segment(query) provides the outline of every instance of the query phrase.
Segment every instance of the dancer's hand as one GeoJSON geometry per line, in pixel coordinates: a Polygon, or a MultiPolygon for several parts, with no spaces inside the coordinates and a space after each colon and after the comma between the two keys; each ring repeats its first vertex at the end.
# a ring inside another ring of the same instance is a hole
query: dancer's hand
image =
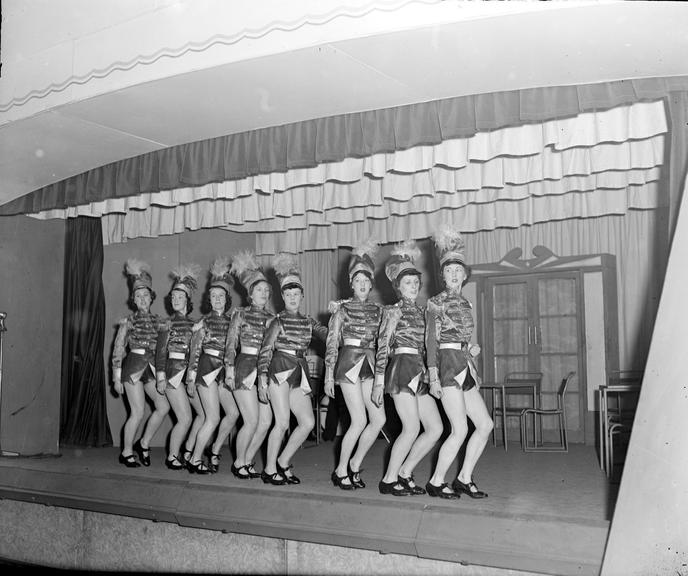
{"type": "Polygon", "coordinates": [[[375,378],[371,394],[371,400],[374,404],[378,408],[382,406],[383,402],[384,388],[384,375],[376,375],[375,378]]]}
{"type": "Polygon", "coordinates": [[[224,384],[226,388],[232,391],[235,390],[235,370],[234,366],[225,366],[225,380],[224,384]]]}
{"type": "Polygon", "coordinates": [[[442,398],[442,388],[440,382],[437,380],[430,382],[430,394],[434,397],[438,399],[442,398]]]}
{"type": "Polygon", "coordinates": [[[335,398],[334,380],[332,367],[326,367],[326,371],[324,385],[324,391],[327,396],[331,398],[335,398]]]}
{"type": "Polygon", "coordinates": [[[195,379],[191,381],[187,381],[186,387],[186,391],[189,398],[193,398],[195,394],[195,387],[196,389],[195,383],[195,379]]]}
{"type": "Polygon", "coordinates": [[[156,389],[159,394],[164,396],[167,382],[164,372],[158,372],[156,375],[156,389]]]}
{"type": "Polygon", "coordinates": [[[124,388],[122,382],[118,380],[114,381],[113,386],[114,390],[117,395],[122,395],[124,392],[124,388]]]}
{"type": "Polygon", "coordinates": [[[261,403],[265,404],[269,404],[269,391],[268,387],[267,378],[265,374],[258,375],[258,398],[261,403]]]}

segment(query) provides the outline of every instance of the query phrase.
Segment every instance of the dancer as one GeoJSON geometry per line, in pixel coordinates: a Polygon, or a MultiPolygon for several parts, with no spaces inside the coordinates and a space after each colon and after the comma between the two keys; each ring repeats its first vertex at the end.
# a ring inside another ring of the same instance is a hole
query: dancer
{"type": "Polygon", "coordinates": [[[310,316],[304,316],[299,310],[303,295],[303,286],[295,255],[281,253],[274,258],[274,267],[279,281],[284,307],[267,329],[258,359],[259,399],[263,402],[270,401],[274,413],[275,421],[268,437],[267,458],[261,477],[264,483],[276,485],[300,483],[300,479],[292,473],[292,457],[314,427],[314,417],[310,397],[312,393],[304,354],[314,334],[325,341],[328,329],[310,316]],[[283,439],[289,427],[290,411],[295,415],[298,425],[291,433],[284,449],[280,452],[283,439]]]}
{"type": "MultiPolygon", "coordinates": [[[[233,312],[228,332],[225,356],[225,383],[219,394],[233,394],[244,422],[236,435],[236,457],[230,471],[241,480],[260,477],[253,467],[252,459],[264,440],[272,421],[272,410],[268,403],[259,402],[256,388],[257,372],[257,358],[266,328],[275,317],[265,308],[271,297],[272,291],[262,270],[251,252],[246,251],[238,254],[234,257],[231,269],[247,292],[249,305],[245,307],[236,308],[233,312]]],[[[212,452],[217,453],[230,432],[221,422],[212,452]]]]}
{"type": "Polygon", "coordinates": [[[203,462],[202,457],[205,449],[220,420],[220,404],[218,388],[218,381],[222,382],[224,375],[224,354],[226,346],[226,339],[230,318],[229,311],[231,304],[230,293],[233,281],[229,273],[229,262],[227,258],[218,258],[213,262],[210,272],[209,297],[212,310],[194,327],[195,331],[191,339],[189,364],[186,383],[188,396],[194,396],[197,391],[201,401],[201,405],[204,415],[204,422],[198,431],[188,468],[191,473],[206,474],[217,470],[211,462],[209,467],[203,462]]]}
{"type": "Polygon", "coordinates": [[[114,390],[120,395],[126,392],[130,410],[129,416],[125,423],[123,433],[123,445],[118,461],[131,469],[140,466],[132,452],[137,451],[140,462],[145,466],[150,466],[150,452],[149,443],[169,410],[169,404],[164,394],[159,393],[156,388],[154,371],[155,352],[160,318],[150,312],[150,307],[155,297],[149,267],[147,263],[134,259],[128,259],[125,268],[130,282],[130,305],[136,308],[135,312],[120,321],[114,344],[112,364],[114,390]],[[154,409],[147,422],[142,438],[134,444],[133,439],[144,416],[145,402],[145,394],[153,401],[154,409]]]}
{"type": "MultiPolygon", "coordinates": [[[[399,301],[383,310],[376,360],[375,386],[379,387],[383,385],[386,393],[391,395],[402,425],[401,432],[393,444],[387,470],[379,485],[379,493],[399,496],[423,494],[427,491],[414,483],[413,470],[420,460],[429,452],[440,437],[443,429],[441,418],[435,401],[428,393],[426,370],[423,360],[425,325],[424,310],[415,303],[421,286],[420,271],[414,266],[414,260],[421,254],[414,241],[407,241],[395,247],[385,267],[385,272],[400,297],[399,301]],[[419,436],[421,422],[424,430],[419,436]]],[[[439,385],[430,392],[436,396],[439,392],[439,385]]]]}
{"type": "Polygon", "coordinates": [[[426,487],[430,495],[445,498],[458,497],[462,492],[473,498],[485,498],[487,494],[477,488],[472,478],[474,467],[483,451],[493,427],[493,423],[479,390],[480,379],[473,359],[480,353],[480,346],[470,343],[474,325],[471,303],[462,295],[462,288],[470,277],[470,269],[465,262],[464,243],[459,232],[448,225],[441,227],[434,239],[439,252],[440,270],[446,289],[427,302],[427,359],[431,385],[441,384],[441,402],[451,425],[451,432],[440,448],[437,463],[433,474],[426,487]],[[450,489],[445,481],[445,476],[467,435],[467,416],[473,423],[476,429],[468,440],[463,464],[450,489]]]}
{"type": "Polygon", "coordinates": [[[377,248],[374,241],[370,240],[354,250],[349,265],[349,281],[354,297],[341,303],[330,318],[327,340],[327,349],[325,361],[326,371],[324,390],[330,398],[335,399],[335,385],[339,385],[352,421],[342,439],[338,464],[331,477],[334,485],[344,490],[366,487],[360,475],[363,459],[375,441],[385,423],[382,382],[374,387],[375,348],[381,316],[381,306],[368,300],[373,285],[374,265],[372,258],[377,248]]]}
{"type": "Polygon", "coordinates": [[[156,357],[157,390],[161,394],[165,394],[175,416],[176,421],[171,431],[168,455],[165,461],[166,466],[173,470],[183,469],[185,464],[179,456],[180,447],[186,436],[192,421],[189,400],[182,383],[188,364],[189,350],[194,320],[189,316],[193,307],[191,298],[197,287],[197,279],[201,268],[195,264],[179,266],[171,272],[173,283],[169,296],[173,313],[162,325],[158,335],[156,357]]]}

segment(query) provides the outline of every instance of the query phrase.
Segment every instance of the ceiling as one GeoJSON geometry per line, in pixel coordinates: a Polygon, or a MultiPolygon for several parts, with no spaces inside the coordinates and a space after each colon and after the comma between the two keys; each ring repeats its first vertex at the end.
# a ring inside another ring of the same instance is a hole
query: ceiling
{"type": "Polygon", "coordinates": [[[182,143],[308,119],[464,95],[543,86],[571,85],[631,78],[688,75],[688,5],[680,3],[614,2],[589,5],[561,4],[561,10],[533,10],[333,42],[176,75],[73,102],[18,120],[4,123],[0,112],[0,204],[52,183],[108,163],[182,143]]]}

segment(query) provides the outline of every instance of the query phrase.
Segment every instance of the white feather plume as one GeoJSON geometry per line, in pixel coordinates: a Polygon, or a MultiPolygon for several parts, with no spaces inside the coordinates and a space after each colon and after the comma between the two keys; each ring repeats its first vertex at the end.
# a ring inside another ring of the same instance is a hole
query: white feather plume
{"type": "Polygon", "coordinates": [[[195,289],[197,288],[197,280],[201,272],[201,268],[198,264],[190,263],[188,264],[181,264],[173,269],[170,274],[175,282],[178,282],[187,279],[187,283],[195,289]]]}
{"type": "Polygon", "coordinates": [[[394,246],[391,252],[392,255],[396,255],[405,256],[409,257],[411,261],[414,261],[420,256],[421,252],[416,243],[415,240],[406,240],[394,246]]]}
{"type": "Polygon", "coordinates": [[[238,276],[247,270],[256,270],[260,267],[252,251],[244,250],[235,255],[232,261],[231,272],[238,276]]]}
{"type": "Polygon", "coordinates": [[[376,239],[371,237],[366,240],[357,246],[353,248],[353,254],[357,256],[361,257],[367,254],[372,258],[374,257],[377,252],[379,248],[378,243],[376,239]]]}
{"type": "Polygon", "coordinates": [[[296,255],[284,252],[280,252],[273,258],[273,266],[277,275],[283,277],[290,273],[294,273],[299,274],[299,264],[296,255]]]}
{"type": "Polygon", "coordinates": [[[150,273],[150,266],[146,262],[132,258],[129,258],[126,263],[126,273],[131,276],[140,276],[143,272],[150,273]]]}
{"type": "Polygon", "coordinates": [[[218,258],[212,263],[210,271],[212,278],[222,278],[228,274],[229,270],[229,259],[225,257],[218,258]]]}
{"type": "Polygon", "coordinates": [[[433,236],[435,243],[440,250],[464,250],[464,241],[459,231],[455,229],[450,223],[443,223],[433,236]]]}

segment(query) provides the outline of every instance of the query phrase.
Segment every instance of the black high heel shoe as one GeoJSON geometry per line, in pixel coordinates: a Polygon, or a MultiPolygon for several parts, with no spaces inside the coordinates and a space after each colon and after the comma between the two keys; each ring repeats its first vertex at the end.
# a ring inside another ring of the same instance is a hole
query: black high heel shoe
{"type": "Polygon", "coordinates": [[[284,469],[277,461],[276,463],[276,467],[279,474],[285,479],[287,484],[299,484],[301,483],[300,479],[291,472],[293,465],[291,464],[284,469]]]}
{"type": "Polygon", "coordinates": [[[261,480],[262,478],[263,483],[274,485],[283,485],[287,483],[287,480],[278,472],[273,474],[269,474],[264,471],[260,474],[261,480]]]}
{"type": "Polygon", "coordinates": [[[190,462],[188,463],[187,468],[190,473],[195,474],[203,475],[210,474],[210,470],[206,464],[201,461],[197,462],[198,463],[190,462]]]}
{"type": "Polygon", "coordinates": [[[353,471],[349,465],[349,475],[352,483],[354,487],[358,489],[362,489],[366,487],[366,485],[362,480],[360,475],[363,470],[362,468],[357,471],[353,471]]]}
{"type": "Polygon", "coordinates": [[[168,469],[175,470],[180,470],[185,468],[184,463],[179,460],[177,456],[173,456],[165,460],[165,464],[168,469]]]}
{"type": "Polygon", "coordinates": [[[468,483],[464,484],[458,478],[453,481],[452,486],[455,492],[459,493],[462,492],[474,499],[480,499],[488,497],[488,495],[486,492],[480,491],[472,480],[468,483]]]}
{"type": "Polygon", "coordinates": [[[221,457],[221,454],[212,452],[212,449],[208,449],[206,453],[208,458],[208,468],[211,474],[217,473],[219,469],[219,461],[221,457]]]}
{"type": "Polygon", "coordinates": [[[412,494],[399,480],[387,483],[383,481],[379,481],[379,492],[382,494],[390,494],[396,496],[406,496],[412,494]]]}
{"type": "Polygon", "coordinates": [[[123,464],[129,468],[135,468],[140,467],[140,463],[136,459],[136,457],[132,454],[125,456],[120,453],[119,458],[119,463],[123,464]]]}
{"type": "Polygon", "coordinates": [[[245,468],[248,473],[250,478],[253,479],[259,478],[261,477],[261,473],[260,473],[255,470],[254,463],[252,462],[245,466],[245,468]]]}
{"type": "Polygon", "coordinates": [[[340,477],[336,474],[336,471],[333,471],[331,477],[333,484],[343,490],[352,490],[357,487],[352,483],[351,478],[347,475],[340,477]],[[343,482],[348,479],[350,483],[345,483],[343,482]]]}
{"type": "Polygon", "coordinates": [[[251,479],[250,473],[248,470],[247,465],[239,466],[241,467],[236,467],[234,463],[231,466],[231,471],[234,476],[240,479],[251,479]]]}
{"type": "Polygon", "coordinates": [[[150,452],[150,447],[146,448],[142,447],[140,440],[137,440],[133,447],[134,451],[136,451],[142,464],[147,467],[151,465],[150,452]]]}
{"type": "Polygon", "coordinates": [[[416,485],[414,479],[412,475],[407,478],[399,476],[399,483],[407,489],[413,495],[421,495],[426,494],[426,490],[420,486],[416,485]]]}
{"type": "Polygon", "coordinates": [[[434,485],[428,481],[425,486],[428,495],[432,497],[438,497],[444,499],[460,499],[460,494],[454,491],[450,488],[446,482],[439,486],[434,485]]]}

